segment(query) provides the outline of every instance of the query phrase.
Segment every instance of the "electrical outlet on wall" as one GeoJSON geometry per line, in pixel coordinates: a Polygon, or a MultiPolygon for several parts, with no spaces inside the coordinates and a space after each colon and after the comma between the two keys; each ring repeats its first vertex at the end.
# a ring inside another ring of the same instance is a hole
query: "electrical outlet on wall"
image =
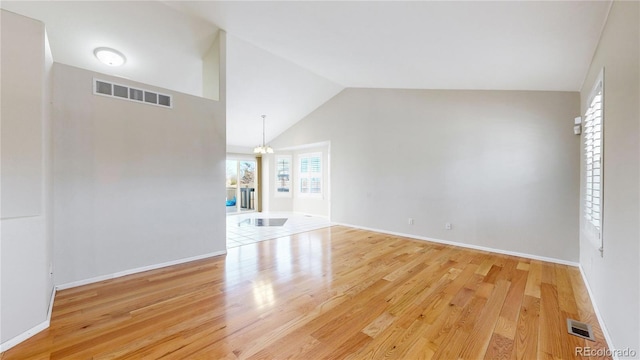
{"type": "Polygon", "coordinates": [[[445,224],[445,229],[447,230],[451,230],[452,228],[452,224],[448,222],[446,223],[445,224]]]}
{"type": "Polygon", "coordinates": [[[408,223],[409,225],[413,225],[414,223],[414,219],[412,218],[408,218],[408,223]]]}

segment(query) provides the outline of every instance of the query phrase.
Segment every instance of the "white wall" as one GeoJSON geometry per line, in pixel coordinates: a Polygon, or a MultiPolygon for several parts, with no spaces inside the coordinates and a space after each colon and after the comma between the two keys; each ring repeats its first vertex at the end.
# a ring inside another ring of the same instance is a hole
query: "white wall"
{"type": "Polygon", "coordinates": [[[224,165],[225,157],[225,100],[219,102],[136,83],[56,63],[54,67],[54,202],[55,284],[64,284],[196,256],[225,251],[224,165]],[[93,77],[158,91],[173,95],[173,109],[159,107],[91,94],[93,77]]]}
{"type": "Polygon", "coordinates": [[[571,261],[578,261],[579,137],[572,134],[572,121],[579,111],[579,93],[562,92],[394,90],[388,89],[346,89],[271,142],[276,149],[324,141],[331,142],[331,221],[343,223],[571,261]],[[453,230],[445,230],[445,222],[453,223],[453,230]],[[408,225],[408,218],[415,218],[415,225],[408,225]]]}
{"type": "Polygon", "coordinates": [[[47,315],[53,284],[49,271],[51,260],[51,185],[51,121],[50,112],[52,59],[43,23],[2,10],[1,14],[2,80],[1,114],[2,170],[0,191],[2,195],[0,245],[0,351],[15,344],[18,338],[47,322],[47,315]]]}
{"type": "Polygon", "coordinates": [[[203,58],[203,68],[202,73],[203,83],[202,87],[203,91],[203,97],[213,100],[219,100],[220,92],[220,33],[224,32],[219,31],[210,49],[206,53],[203,58]]]}
{"type": "Polygon", "coordinates": [[[2,37],[4,54],[2,64],[3,73],[2,86],[5,90],[3,101],[6,106],[2,108],[3,121],[2,158],[2,184],[5,191],[0,201],[3,218],[12,218],[36,216],[42,215],[43,207],[42,185],[43,175],[43,149],[42,136],[43,130],[42,113],[43,109],[41,88],[43,84],[44,40],[44,28],[43,24],[3,10],[3,28],[2,37]],[[21,41],[25,41],[25,46],[21,47],[21,41]],[[32,51],[35,56],[28,56],[32,51]]]}
{"type": "MultiPolygon", "coordinates": [[[[640,114],[638,102],[640,96],[639,55],[640,29],[639,20],[640,6],[638,2],[628,2],[614,1],[598,47],[581,92],[581,107],[583,115],[588,105],[588,97],[600,71],[604,67],[604,136],[603,247],[603,257],[584,232],[580,234],[580,263],[583,268],[606,327],[611,335],[613,348],[622,349],[629,347],[640,354],[640,267],[639,192],[640,130],[639,124],[640,114]]],[[[586,178],[581,174],[581,189],[586,178]]],[[[581,229],[585,221],[581,214],[581,229]]]]}

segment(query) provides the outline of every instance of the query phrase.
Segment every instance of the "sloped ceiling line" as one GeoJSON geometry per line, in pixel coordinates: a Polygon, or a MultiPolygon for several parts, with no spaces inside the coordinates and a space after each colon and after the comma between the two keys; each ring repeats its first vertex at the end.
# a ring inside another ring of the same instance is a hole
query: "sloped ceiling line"
{"type": "Polygon", "coordinates": [[[45,22],[55,61],[198,96],[202,96],[202,56],[221,28],[228,33],[227,65],[227,141],[229,145],[251,147],[261,142],[260,115],[267,114],[267,140],[274,138],[346,87],[418,89],[463,89],[579,91],[598,42],[611,1],[577,1],[188,1],[34,1],[1,1],[0,7],[45,22]],[[97,62],[91,53],[98,46],[114,47],[126,54],[127,62],[122,68],[109,68],[97,62]]]}

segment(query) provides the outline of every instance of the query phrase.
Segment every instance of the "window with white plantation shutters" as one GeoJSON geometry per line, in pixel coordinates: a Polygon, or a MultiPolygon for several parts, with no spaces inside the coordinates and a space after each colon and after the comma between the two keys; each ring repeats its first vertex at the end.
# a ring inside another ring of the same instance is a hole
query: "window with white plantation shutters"
{"type": "Polygon", "coordinates": [[[602,238],[601,234],[602,224],[602,202],[603,164],[603,81],[600,79],[593,90],[585,116],[584,125],[585,177],[586,175],[585,184],[584,215],[587,222],[586,229],[593,241],[598,247],[602,247],[602,238]]]}
{"type": "Polygon", "coordinates": [[[299,156],[299,193],[303,196],[322,196],[322,160],[321,162],[322,154],[320,153],[314,153],[312,154],[303,154],[299,156]]]}

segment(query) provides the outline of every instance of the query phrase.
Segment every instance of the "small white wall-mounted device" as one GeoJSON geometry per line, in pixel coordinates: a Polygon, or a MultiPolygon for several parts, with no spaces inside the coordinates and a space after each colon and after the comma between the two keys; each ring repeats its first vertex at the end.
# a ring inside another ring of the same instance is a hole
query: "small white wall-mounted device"
{"type": "Polygon", "coordinates": [[[574,128],[573,126],[574,134],[576,135],[580,135],[581,133],[581,124],[582,120],[581,117],[577,117],[575,118],[574,119],[574,128]]]}

